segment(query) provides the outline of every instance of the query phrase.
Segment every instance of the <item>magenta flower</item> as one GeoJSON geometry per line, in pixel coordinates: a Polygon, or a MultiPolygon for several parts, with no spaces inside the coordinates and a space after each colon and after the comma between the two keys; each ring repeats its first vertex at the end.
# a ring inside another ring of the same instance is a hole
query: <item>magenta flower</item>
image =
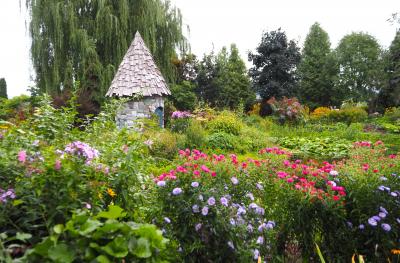
{"type": "Polygon", "coordinates": [[[58,171],[59,170],[61,169],[61,161],[57,159],[55,162],[54,169],[58,171]]]}
{"type": "Polygon", "coordinates": [[[25,163],[26,161],[26,151],[23,150],[19,152],[18,155],[18,161],[22,163],[25,163]]]}

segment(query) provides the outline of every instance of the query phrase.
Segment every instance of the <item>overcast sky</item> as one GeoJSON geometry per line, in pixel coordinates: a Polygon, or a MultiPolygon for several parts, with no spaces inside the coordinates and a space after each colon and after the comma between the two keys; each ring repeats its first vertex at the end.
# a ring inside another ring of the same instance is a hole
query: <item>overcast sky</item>
{"type": "MultiPolygon", "coordinates": [[[[182,11],[184,18],[184,23],[190,27],[189,41],[192,48],[192,52],[200,57],[213,49],[217,52],[221,47],[236,43],[244,59],[247,60],[247,52],[254,49],[259,44],[263,31],[275,30],[280,27],[286,32],[289,38],[297,40],[301,46],[310,27],[314,22],[319,22],[324,29],[328,32],[334,48],[343,36],[354,31],[361,31],[369,33],[377,38],[381,46],[388,47],[394,36],[396,27],[387,22],[392,13],[400,12],[400,0],[394,0],[302,0],[282,0],[278,1],[262,0],[170,0],[182,11]]],[[[29,60],[29,40],[25,27],[25,12],[20,13],[19,0],[0,0],[0,78],[5,77],[7,82],[9,98],[26,92],[28,86],[33,84],[30,80],[31,72],[29,60]]]]}

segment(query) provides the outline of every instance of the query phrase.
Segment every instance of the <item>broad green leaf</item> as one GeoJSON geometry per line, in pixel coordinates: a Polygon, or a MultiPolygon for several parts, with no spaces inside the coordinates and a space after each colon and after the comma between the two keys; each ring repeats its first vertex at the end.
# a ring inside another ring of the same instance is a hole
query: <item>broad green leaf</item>
{"type": "Polygon", "coordinates": [[[96,260],[98,263],[111,263],[111,262],[106,256],[102,255],[101,255],[97,257],[96,260]]]}
{"type": "Polygon", "coordinates": [[[79,233],[80,234],[85,236],[97,229],[98,227],[103,225],[104,224],[97,220],[88,219],[80,228],[79,233]]]}
{"type": "Polygon", "coordinates": [[[123,237],[119,236],[120,237],[117,237],[112,241],[105,246],[102,247],[103,251],[112,256],[118,258],[122,258],[127,256],[129,251],[128,250],[128,244],[127,240],[123,237]]]}
{"type": "Polygon", "coordinates": [[[123,209],[118,206],[111,205],[108,207],[108,211],[103,211],[97,214],[96,218],[98,218],[115,219],[122,218],[126,216],[126,214],[123,209]]]}
{"type": "Polygon", "coordinates": [[[133,253],[135,255],[140,258],[148,258],[152,255],[149,241],[145,238],[142,237],[137,240],[136,248],[134,248],[133,253]]]}
{"type": "Polygon", "coordinates": [[[63,263],[69,263],[73,261],[75,256],[73,250],[72,250],[65,244],[62,243],[58,244],[49,250],[48,255],[50,259],[56,262],[63,263]]]}
{"type": "Polygon", "coordinates": [[[32,236],[31,234],[27,233],[21,233],[17,232],[16,237],[16,239],[22,241],[26,241],[26,240],[31,238],[32,236]]]}
{"type": "Polygon", "coordinates": [[[14,199],[12,205],[15,206],[17,206],[25,202],[19,199],[16,199],[15,201],[14,199]]]}
{"type": "Polygon", "coordinates": [[[53,229],[56,234],[61,234],[64,230],[64,225],[60,224],[58,224],[54,226],[53,229]]]}

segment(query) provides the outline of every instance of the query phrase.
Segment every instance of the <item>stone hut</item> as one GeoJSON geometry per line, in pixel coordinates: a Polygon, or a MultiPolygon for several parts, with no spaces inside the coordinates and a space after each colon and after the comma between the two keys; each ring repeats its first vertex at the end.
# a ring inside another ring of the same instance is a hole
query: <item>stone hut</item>
{"type": "Polygon", "coordinates": [[[117,114],[116,120],[118,128],[134,126],[136,119],[143,118],[148,118],[155,114],[158,118],[160,127],[164,127],[164,96],[171,94],[164,78],[155,63],[149,50],[145,45],[141,35],[137,32],[133,41],[130,46],[121,63],[108,91],[105,96],[112,97],[135,97],[139,96],[139,99],[133,99],[127,102],[117,114]]]}

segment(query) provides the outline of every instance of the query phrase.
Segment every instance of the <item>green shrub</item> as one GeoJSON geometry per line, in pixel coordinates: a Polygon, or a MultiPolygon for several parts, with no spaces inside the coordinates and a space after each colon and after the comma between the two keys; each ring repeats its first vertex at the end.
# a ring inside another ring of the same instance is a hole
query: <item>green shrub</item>
{"type": "Polygon", "coordinates": [[[351,123],[358,122],[363,122],[368,116],[367,112],[361,108],[355,107],[351,107],[353,108],[347,108],[339,110],[332,110],[332,111],[328,113],[327,117],[328,121],[335,122],[343,122],[350,126],[351,123]]]}
{"type": "Polygon", "coordinates": [[[185,148],[195,149],[199,149],[205,144],[206,138],[206,133],[200,122],[194,119],[192,119],[188,127],[187,128],[185,133],[186,137],[185,144],[185,148]]]}
{"type": "Polygon", "coordinates": [[[206,146],[208,148],[214,149],[229,150],[233,150],[234,148],[234,136],[231,135],[223,132],[218,132],[212,134],[207,137],[206,146]]]}
{"type": "Polygon", "coordinates": [[[225,111],[218,115],[213,119],[209,122],[207,124],[207,128],[211,131],[209,132],[218,133],[223,132],[229,134],[235,135],[239,135],[240,132],[243,126],[242,122],[232,113],[225,111]]]}
{"type": "Polygon", "coordinates": [[[185,135],[180,134],[172,133],[167,130],[163,130],[157,133],[150,133],[149,136],[150,140],[153,142],[150,148],[150,151],[153,156],[167,159],[171,160],[175,157],[178,150],[184,148],[185,144],[185,135]]]}
{"type": "Polygon", "coordinates": [[[87,210],[77,210],[66,224],[59,224],[54,226],[51,235],[26,252],[25,256],[20,260],[23,262],[61,262],[65,263],[78,262],[115,262],[122,259],[129,262],[138,262],[146,260],[148,262],[160,261],[160,254],[166,247],[167,239],[163,238],[161,230],[158,230],[154,225],[146,224],[138,224],[134,222],[124,222],[120,220],[127,214],[119,206],[109,206],[108,211],[101,211],[94,216],[87,210]]]}
{"type": "Polygon", "coordinates": [[[305,159],[309,158],[320,159],[329,159],[327,160],[335,159],[339,159],[347,157],[350,149],[352,145],[346,140],[341,139],[326,137],[328,138],[309,138],[287,137],[279,140],[281,146],[290,149],[299,157],[305,159]]]}

